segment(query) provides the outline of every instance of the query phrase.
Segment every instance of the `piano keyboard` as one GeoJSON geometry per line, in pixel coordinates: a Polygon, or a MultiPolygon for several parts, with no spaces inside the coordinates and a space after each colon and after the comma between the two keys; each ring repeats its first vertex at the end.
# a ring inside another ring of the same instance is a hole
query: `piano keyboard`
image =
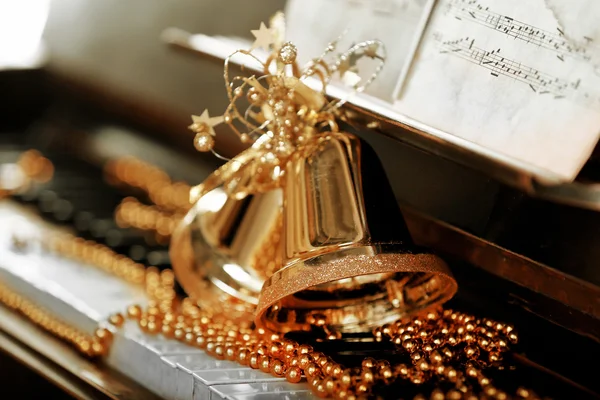
{"type": "MultiPolygon", "coordinates": [[[[90,335],[102,324],[113,332],[113,341],[104,363],[135,381],[158,397],[172,399],[315,399],[306,383],[292,384],[281,378],[228,361],[214,359],[201,350],[158,335],[149,335],[139,329],[137,323],[127,322],[119,329],[104,323],[116,312],[123,312],[132,304],[144,305],[149,300],[143,289],[90,265],[86,265],[49,252],[34,240],[46,228],[69,231],[78,236],[104,244],[117,253],[146,265],[155,265],[160,269],[170,267],[166,245],[154,237],[152,232],[118,226],[114,219],[115,208],[128,196],[135,196],[141,204],[150,204],[149,198],[143,192],[127,186],[113,186],[105,181],[100,168],[68,154],[43,152],[55,164],[52,181],[33,183],[27,190],[14,194],[11,200],[0,200],[0,282],[72,327],[90,335]]],[[[560,359],[569,359],[573,353],[592,363],[597,359],[589,346],[570,336],[558,336],[561,343],[572,343],[570,348],[554,348],[552,357],[547,356],[547,346],[554,345],[553,339],[542,340],[536,334],[552,327],[540,324],[538,328],[523,334],[527,343],[527,356],[543,361],[562,372],[556,376],[552,370],[525,359],[514,358],[508,363],[518,365],[518,371],[509,368],[492,372],[492,379],[501,382],[514,392],[517,386],[529,387],[541,394],[552,394],[553,398],[589,398],[590,391],[569,380],[550,378],[564,374],[586,383],[595,381],[592,373],[562,369],[560,359]]],[[[364,343],[360,340],[344,343],[317,343],[306,337],[299,337],[322,351],[326,348],[342,364],[350,367],[357,366],[367,356],[379,357],[383,353],[397,361],[403,356],[387,343],[364,343]]],[[[410,399],[420,392],[431,393],[432,387],[414,387],[401,382],[381,390],[383,398],[395,397],[400,393],[410,399]]],[[[0,143],[0,162],[14,162],[20,153],[14,149],[4,151],[0,143]]],[[[532,322],[529,314],[518,317],[513,306],[509,317],[523,327],[532,322]]],[[[466,296],[461,305],[469,310],[483,298],[466,296]]],[[[51,359],[51,354],[45,354],[41,345],[23,342],[51,359]]],[[[0,330],[11,331],[10,323],[0,318],[0,330]]],[[[499,306],[495,303],[481,311],[487,313],[499,306]]],[[[9,311],[1,309],[3,315],[9,311]]]]}
{"type": "MultiPolygon", "coordinates": [[[[171,266],[168,258],[157,264],[155,254],[166,254],[166,246],[155,241],[147,232],[117,226],[114,221],[114,210],[126,196],[141,194],[134,190],[108,185],[103,179],[101,169],[67,154],[48,155],[55,167],[52,181],[32,184],[28,189],[15,194],[14,201],[7,200],[0,202],[0,226],[7,227],[0,230],[0,280],[12,290],[36,304],[41,305],[52,315],[82,332],[91,334],[113,314],[125,311],[130,304],[146,304],[148,299],[143,289],[94,267],[61,257],[44,249],[34,239],[46,228],[68,230],[79,236],[105,244],[115,251],[146,265],[154,265],[160,268],[171,266]]],[[[159,335],[150,335],[142,332],[135,323],[126,322],[122,328],[107,327],[113,331],[113,343],[104,362],[161,397],[168,399],[309,399],[314,397],[304,384],[292,384],[281,378],[228,361],[214,359],[203,351],[159,335]]],[[[3,152],[0,156],[4,161],[16,161],[19,151],[3,152]]],[[[146,201],[143,195],[139,199],[146,201]]]]}
{"type": "MultiPolygon", "coordinates": [[[[29,239],[38,237],[42,231],[42,223],[19,207],[5,201],[0,205],[0,226],[9,228],[0,230],[0,280],[16,292],[44,308],[70,325],[90,334],[112,314],[124,311],[131,304],[143,304],[148,300],[142,289],[94,267],[77,263],[46,251],[29,239]],[[19,241],[26,244],[19,247],[19,241]]],[[[141,332],[135,323],[127,322],[121,328],[113,329],[114,338],[109,354],[105,360],[106,364],[128,376],[159,396],[168,399],[186,400],[239,399],[310,399],[315,398],[304,384],[292,384],[283,379],[228,361],[214,359],[203,351],[159,335],[154,336],[141,332]]]]}

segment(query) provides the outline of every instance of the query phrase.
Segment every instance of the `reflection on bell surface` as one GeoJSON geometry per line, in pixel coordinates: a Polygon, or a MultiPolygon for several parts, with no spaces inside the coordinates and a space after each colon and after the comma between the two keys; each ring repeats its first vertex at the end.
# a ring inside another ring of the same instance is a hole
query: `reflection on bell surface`
{"type": "MultiPolygon", "coordinates": [[[[198,199],[173,234],[170,251],[173,267],[179,282],[188,294],[206,308],[214,306],[225,301],[230,302],[239,300],[240,308],[252,309],[258,302],[258,295],[268,272],[273,270],[280,265],[277,249],[280,238],[282,215],[282,189],[274,188],[263,192],[233,193],[227,185],[230,181],[220,176],[218,170],[201,185],[202,193],[197,193],[198,199]]],[[[237,186],[243,186],[244,182],[236,181],[237,186]]],[[[248,179],[252,175],[240,174],[248,179]]]]}
{"type": "Polygon", "coordinates": [[[286,166],[283,205],[283,222],[281,243],[282,267],[265,282],[257,310],[256,324],[278,331],[305,330],[324,325],[338,332],[363,332],[406,315],[425,310],[448,300],[456,292],[456,283],[443,260],[427,251],[414,245],[380,162],[371,148],[357,137],[346,133],[330,133],[316,138],[293,156],[286,166]]]}

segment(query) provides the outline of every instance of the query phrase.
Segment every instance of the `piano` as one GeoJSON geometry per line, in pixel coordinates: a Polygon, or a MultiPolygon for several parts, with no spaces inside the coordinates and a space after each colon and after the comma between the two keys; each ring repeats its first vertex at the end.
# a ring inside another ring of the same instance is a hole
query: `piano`
{"type": "MultiPolygon", "coordinates": [[[[225,107],[220,60],[225,48],[250,39],[247,34],[283,6],[277,1],[262,1],[260,6],[240,0],[218,1],[47,1],[0,6],[0,14],[12,12],[17,23],[0,28],[0,35],[12,37],[15,59],[0,58],[0,100],[3,110],[0,129],[0,285],[49,311],[83,333],[92,334],[109,316],[132,305],[148,303],[147,295],[138,287],[80,261],[53,252],[38,241],[41,234],[66,232],[95,241],[139,263],[168,269],[168,233],[133,218],[126,227],[116,222],[115,212],[126,198],[140,207],[151,203],[147,193],[124,175],[115,175],[115,162],[131,173],[134,168],[158,171],[183,188],[199,183],[221,164],[219,159],[194,152],[188,117],[204,108],[221,110],[225,107]],[[23,159],[42,159],[48,176],[29,177],[22,175],[23,159]]],[[[459,291],[448,307],[514,324],[521,337],[505,367],[493,379],[509,391],[523,385],[544,398],[569,399],[600,398],[598,378],[600,354],[600,198],[600,159],[597,150],[572,184],[542,185],[515,167],[498,164],[484,156],[432,140],[416,130],[350,103],[347,112],[355,117],[357,133],[372,145],[382,160],[414,240],[445,256],[458,282],[459,291]]],[[[148,335],[129,322],[115,332],[110,352],[99,360],[89,360],[18,313],[0,305],[0,392],[26,399],[51,394],[57,398],[163,399],[315,399],[304,380],[299,384],[207,355],[204,351],[159,335],[148,335]]],[[[349,364],[387,349],[374,343],[339,343],[332,346],[335,357],[349,364]]],[[[232,156],[242,149],[234,138],[218,142],[218,152],[232,156]]],[[[381,393],[382,398],[412,398],[419,392],[405,387],[381,393]]]]}

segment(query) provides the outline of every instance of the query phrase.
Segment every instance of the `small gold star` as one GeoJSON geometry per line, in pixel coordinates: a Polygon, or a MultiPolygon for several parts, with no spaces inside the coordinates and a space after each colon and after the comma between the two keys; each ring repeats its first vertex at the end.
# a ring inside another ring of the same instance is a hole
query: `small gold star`
{"type": "Polygon", "coordinates": [[[200,116],[192,115],[193,123],[188,128],[197,133],[201,131],[207,131],[210,135],[215,136],[214,126],[218,125],[224,121],[224,116],[210,117],[208,111],[206,108],[200,116]]]}
{"type": "Polygon", "coordinates": [[[364,51],[364,55],[371,58],[377,58],[379,57],[377,53],[377,52],[379,48],[379,44],[378,42],[374,42],[370,44],[369,44],[364,51]]]}
{"type": "Polygon", "coordinates": [[[271,29],[267,28],[263,21],[261,22],[259,30],[251,30],[251,34],[252,33],[256,39],[251,48],[251,50],[261,47],[267,51],[270,49],[270,45],[274,43],[274,37],[271,29]]]}
{"type": "Polygon", "coordinates": [[[341,59],[338,63],[338,67],[337,69],[341,77],[342,76],[343,77],[347,71],[349,71],[351,67],[348,59],[341,59]]]}
{"type": "Polygon", "coordinates": [[[348,71],[358,73],[357,63],[361,56],[355,53],[351,53],[341,58],[338,62],[337,70],[342,78],[348,71]]]}

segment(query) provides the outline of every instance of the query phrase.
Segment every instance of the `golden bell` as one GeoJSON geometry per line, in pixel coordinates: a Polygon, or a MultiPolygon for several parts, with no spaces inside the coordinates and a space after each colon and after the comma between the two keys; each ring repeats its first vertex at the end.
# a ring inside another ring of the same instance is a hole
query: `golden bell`
{"type": "Polygon", "coordinates": [[[256,149],[250,148],[239,155],[216,171],[191,192],[195,203],[176,229],[171,239],[170,254],[174,271],[183,289],[204,308],[220,308],[226,303],[238,303],[240,310],[252,311],[258,300],[258,295],[268,273],[281,265],[278,252],[282,217],[282,189],[272,186],[257,190],[254,186],[256,175],[249,172],[257,158],[256,149]]]}
{"type": "Polygon", "coordinates": [[[381,164],[373,150],[356,136],[345,133],[331,133],[314,137],[293,155],[286,165],[283,204],[283,222],[280,245],[282,266],[264,284],[257,309],[255,323],[259,326],[280,332],[296,330],[309,330],[318,325],[339,332],[366,332],[377,326],[435,307],[452,297],[458,287],[444,260],[414,245],[381,164]]]}

